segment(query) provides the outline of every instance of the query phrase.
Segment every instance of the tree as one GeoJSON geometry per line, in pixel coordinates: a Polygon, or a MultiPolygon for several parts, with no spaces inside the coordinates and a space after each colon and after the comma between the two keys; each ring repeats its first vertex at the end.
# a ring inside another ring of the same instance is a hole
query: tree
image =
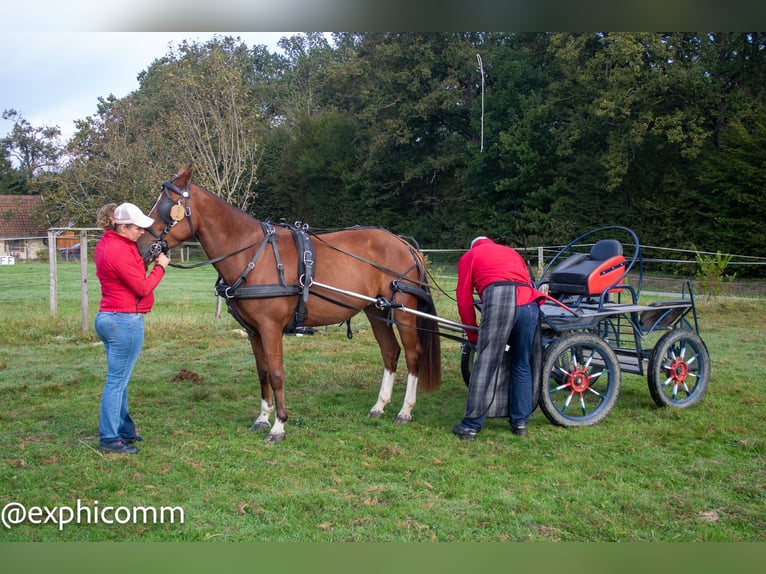
{"type": "Polygon", "coordinates": [[[22,195],[26,193],[26,188],[23,176],[19,170],[13,168],[8,153],[5,153],[0,159],[0,195],[22,195]]]}
{"type": "Polygon", "coordinates": [[[62,132],[58,126],[46,126],[34,127],[16,109],[3,110],[2,119],[14,121],[10,134],[0,140],[0,145],[16,163],[25,180],[29,181],[41,172],[47,170],[52,171],[58,169],[61,155],[61,147],[58,140],[62,132]]]}
{"type": "Polygon", "coordinates": [[[257,98],[253,94],[255,89],[250,76],[252,61],[245,45],[231,38],[215,38],[204,45],[184,43],[153,71],[163,78],[161,93],[168,105],[164,111],[165,134],[179,153],[195,164],[195,170],[208,189],[232,204],[244,209],[251,203],[261,153],[258,144],[262,126],[257,98]]]}

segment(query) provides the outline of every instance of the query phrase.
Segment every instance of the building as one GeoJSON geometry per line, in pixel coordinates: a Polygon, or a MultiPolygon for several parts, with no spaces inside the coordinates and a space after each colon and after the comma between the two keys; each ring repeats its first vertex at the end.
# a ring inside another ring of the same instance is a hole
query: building
{"type": "Polygon", "coordinates": [[[0,195],[0,255],[5,263],[16,261],[35,260],[39,258],[41,253],[47,253],[47,228],[36,222],[32,215],[42,207],[42,199],[40,195],[0,195]]]}

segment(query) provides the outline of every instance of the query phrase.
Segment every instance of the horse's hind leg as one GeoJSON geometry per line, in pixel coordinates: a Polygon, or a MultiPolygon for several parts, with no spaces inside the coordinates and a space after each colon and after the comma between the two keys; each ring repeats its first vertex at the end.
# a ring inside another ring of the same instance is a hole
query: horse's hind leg
{"type": "MultiPolygon", "coordinates": [[[[398,360],[401,353],[401,348],[394,333],[392,326],[382,320],[383,316],[373,312],[367,312],[376,340],[379,345],[384,364],[384,369],[377,401],[367,415],[373,418],[380,418],[384,414],[384,410],[391,400],[395,379],[398,360]]],[[[408,376],[407,387],[404,406],[395,419],[396,425],[412,421],[411,411],[415,403],[415,390],[417,386],[417,377],[413,381],[411,376],[408,376]]]]}
{"type": "Polygon", "coordinates": [[[399,316],[397,319],[397,326],[404,348],[406,365],[408,374],[407,376],[406,389],[401,411],[400,411],[395,420],[395,424],[403,424],[412,421],[412,413],[416,404],[417,390],[419,381],[418,374],[418,366],[422,352],[419,341],[415,320],[410,316],[399,316]]]}
{"type": "Polygon", "coordinates": [[[261,340],[259,334],[254,334],[250,336],[250,342],[255,359],[258,377],[261,389],[261,395],[260,412],[250,428],[251,431],[267,431],[271,429],[270,417],[274,410],[271,394],[271,389],[268,380],[265,357],[261,340]]]}

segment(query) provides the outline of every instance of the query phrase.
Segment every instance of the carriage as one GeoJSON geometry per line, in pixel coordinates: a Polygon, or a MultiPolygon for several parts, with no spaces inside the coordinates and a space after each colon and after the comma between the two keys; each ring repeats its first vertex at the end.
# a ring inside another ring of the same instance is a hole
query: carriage
{"type": "MultiPolygon", "coordinates": [[[[368,317],[383,360],[383,373],[377,399],[368,414],[380,418],[391,399],[402,347],[406,369],[406,387],[402,406],[395,419],[396,424],[410,423],[418,390],[433,391],[441,386],[440,340],[444,335],[463,342],[462,369],[467,382],[473,355],[463,336],[445,334],[447,329],[462,334],[471,327],[437,316],[424,259],[414,242],[381,228],[357,226],[318,233],[303,225],[259,221],[191,181],[191,164],[165,182],[149,214],[155,222],[136,243],[147,265],[161,252],[194,238],[202,247],[219,276],[214,290],[225,300],[229,311],[248,334],[261,390],[260,406],[251,430],[266,431],[267,442],[284,441],[287,418],[282,336],[307,327],[341,324],[362,311],[368,317]]],[[[598,423],[606,417],[618,398],[622,371],[647,375],[651,394],[658,405],[686,407],[700,400],[709,382],[710,358],[700,337],[691,285],[687,283],[681,299],[643,305],[638,303],[642,273],[640,246],[634,233],[625,227],[596,229],[599,233],[625,231],[633,248],[626,251],[622,242],[611,237],[595,242],[588,253],[573,253],[578,246],[596,232],[580,236],[562,249],[543,272],[536,286],[548,290],[548,300],[542,307],[534,377],[539,406],[551,421],[562,426],[584,426],[598,423]],[[630,285],[629,273],[638,266],[638,287],[630,285]],[[655,345],[646,343],[661,334],[655,345]]]]}
{"type": "MultiPolygon", "coordinates": [[[[639,303],[643,279],[643,260],[639,240],[631,229],[619,225],[595,229],[577,237],[558,251],[541,273],[535,287],[547,293],[548,298],[540,308],[540,323],[534,357],[534,402],[551,422],[560,426],[588,426],[597,424],[606,418],[618,399],[624,373],[646,377],[650,394],[657,406],[683,408],[696,404],[705,394],[710,379],[710,356],[700,333],[694,297],[690,281],[684,281],[679,298],[655,300],[647,303],[639,303]]],[[[468,385],[474,350],[464,342],[460,369],[468,385]]]]}

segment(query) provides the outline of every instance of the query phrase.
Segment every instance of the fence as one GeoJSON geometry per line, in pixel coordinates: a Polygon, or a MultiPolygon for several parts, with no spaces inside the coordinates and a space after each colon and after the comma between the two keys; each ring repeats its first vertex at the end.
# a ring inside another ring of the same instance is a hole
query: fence
{"type": "MultiPolygon", "coordinates": [[[[645,292],[650,291],[678,293],[684,280],[695,276],[698,266],[696,255],[718,255],[714,253],[641,245],[645,273],[643,277],[643,288],[645,292]],[[652,266],[656,269],[685,268],[675,275],[653,273],[652,266]],[[647,253],[655,255],[647,258],[647,253]]],[[[81,320],[82,330],[86,331],[91,323],[88,314],[88,256],[101,233],[101,229],[87,228],[71,228],[67,230],[78,232],[80,242],[76,259],[57,247],[57,238],[63,230],[53,228],[48,231],[50,278],[50,313],[55,316],[58,306],[58,264],[60,259],[65,262],[72,260],[80,263],[81,320]]],[[[466,249],[422,249],[430,264],[438,267],[442,275],[447,277],[456,275],[457,261],[466,249]]],[[[539,276],[545,265],[564,246],[539,246],[518,249],[530,266],[535,276],[539,276]]],[[[750,297],[762,297],[766,295],[766,281],[741,281],[728,284],[730,295],[750,297]]],[[[198,243],[190,242],[171,251],[171,258],[182,263],[206,260],[205,254],[198,243]]],[[[741,266],[766,266],[766,258],[737,255],[728,264],[734,267],[741,266]]]]}

